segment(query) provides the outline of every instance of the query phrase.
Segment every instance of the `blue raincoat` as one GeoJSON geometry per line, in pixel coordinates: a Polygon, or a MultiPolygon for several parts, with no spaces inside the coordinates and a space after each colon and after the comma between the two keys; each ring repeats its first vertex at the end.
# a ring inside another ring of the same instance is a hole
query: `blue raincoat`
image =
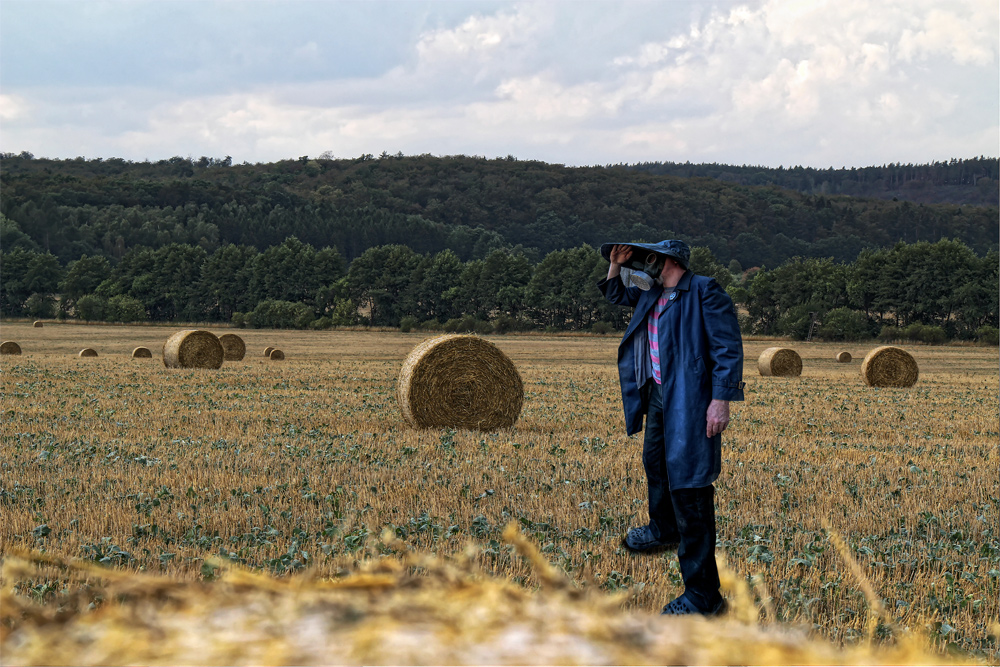
{"type": "MultiPolygon", "coordinates": [[[[706,437],[708,406],[712,399],[743,401],[743,355],[742,340],[732,300],[714,279],[693,274],[688,270],[673,290],[674,295],[659,319],[658,330],[661,373],[667,471],[671,489],[698,488],[713,484],[721,471],[721,434],[711,438],[706,437]]],[[[649,349],[646,330],[646,318],[664,290],[657,282],[649,291],[623,285],[619,278],[602,280],[597,286],[611,303],[636,308],[618,349],[618,365],[627,432],[630,436],[643,429],[643,416],[647,411],[640,389],[650,375],[649,349]]]]}

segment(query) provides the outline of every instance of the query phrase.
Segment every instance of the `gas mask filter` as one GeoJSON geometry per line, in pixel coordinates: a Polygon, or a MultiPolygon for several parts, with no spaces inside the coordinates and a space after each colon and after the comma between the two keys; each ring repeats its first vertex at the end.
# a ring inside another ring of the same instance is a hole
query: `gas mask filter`
{"type": "Polygon", "coordinates": [[[665,262],[663,257],[654,253],[648,253],[644,261],[633,256],[627,264],[622,265],[620,272],[620,279],[625,286],[634,286],[644,291],[649,291],[662,272],[665,262]]]}

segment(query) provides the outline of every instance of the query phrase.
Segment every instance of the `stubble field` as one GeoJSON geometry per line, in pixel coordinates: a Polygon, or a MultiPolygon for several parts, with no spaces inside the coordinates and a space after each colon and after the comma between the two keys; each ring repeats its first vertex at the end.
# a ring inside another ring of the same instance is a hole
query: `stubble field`
{"type": "MultiPolygon", "coordinates": [[[[190,581],[213,578],[219,557],[272,574],[337,578],[362,562],[410,549],[448,557],[466,554],[472,542],[480,568],[530,590],[539,584],[537,572],[509,548],[501,533],[510,521],[579,587],[622,592],[626,609],[653,614],[683,589],[674,553],[635,558],[619,547],[623,533],[646,520],[640,437],[625,437],[615,364],[616,336],[500,336],[491,338],[516,364],[525,382],[524,410],[514,429],[498,433],[411,429],[403,423],[394,392],[402,360],[428,333],[242,331],[248,356],[214,371],[165,369],[158,354],[171,328],[12,324],[3,324],[1,338],[19,342],[25,354],[0,358],[2,410],[0,441],[0,550],[31,550],[190,581]],[[268,344],[284,350],[287,359],[276,363],[260,356],[268,344]],[[130,359],[137,345],[150,347],[154,359],[130,359]],[[98,359],[75,356],[84,346],[98,350],[98,359]]],[[[859,377],[860,361],[871,345],[789,344],[803,357],[804,373],[797,379],[759,377],[755,359],[772,341],[746,340],[746,402],[733,405],[734,420],[724,436],[722,475],[716,485],[720,556],[752,587],[762,623],[802,626],[816,637],[847,645],[864,639],[871,604],[830,537],[840,535],[886,609],[873,634],[887,644],[901,631],[924,633],[934,645],[995,661],[1000,599],[1000,487],[998,451],[998,351],[979,347],[907,347],[920,366],[920,381],[910,389],[869,389],[859,377]],[[856,357],[849,365],[833,360],[842,349],[856,357]]],[[[59,600],[65,581],[16,581],[19,593],[42,602],[59,600]]]]}

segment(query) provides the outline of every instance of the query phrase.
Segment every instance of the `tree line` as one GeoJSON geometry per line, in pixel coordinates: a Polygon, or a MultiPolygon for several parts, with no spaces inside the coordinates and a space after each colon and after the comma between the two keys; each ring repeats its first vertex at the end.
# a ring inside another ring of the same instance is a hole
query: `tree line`
{"type": "Polygon", "coordinates": [[[752,186],[777,186],[811,194],[838,194],[885,199],[897,198],[920,203],[943,203],[997,205],[1000,193],[1000,159],[981,157],[968,159],[954,159],[923,164],[894,163],[858,168],[820,169],[800,166],[771,168],[759,166],[662,162],[651,162],[619,166],[649,173],[687,177],[707,177],[752,186]]]}
{"type": "MultiPolygon", "coordinates": [[[[0,313],[7,316],[130,322],[153,321],[225,321],[249,327],[323,328],[358,325],[488,333],[527,330],[608,332],[626,327],[631,311],[607,303],[595,286],[609,267],[594,247],[585,245],[549,252],[536,262],[520,248],[495,248],[481,258],[464,260],[452,249],[421,253],[400,243],[372,246],[348,263],[335,247],[317,248],[292,236],[262,252],[250,245],[226,244],[210,253],[200,246],[174,243],[155,248],[133,248],[115,262],[103,256],[84,256],[64,264],[54,254],[23,247],[0,251],[0,313]]],[[[853,263],[838,263],[829,258],[794,258],[774,268],[742,266],[735,258],[724,264],[705,246],[692,249],[691,270],[714,277],[738,304],[743,334],[784,335],[803,339],[811,333],[830,340],[856,340],[874,337],[942,342],[948,339],[995,341],[998,321],[997,287],[1000,258],[995,250],[981,258],[961,241],[899,243],[890,248],[862,250],[853,263]]]]}
{"type": "MultiPolygon", "coordinates": [[[[250,247],[262,253],[293,236],[312,246],[335,248],[347,263],[376,246],[404,245],[421,254],[453,250],[462,262],[484,259],[497,250],[519,248],[533,265],[549,253],[586,244],[595,247],[608,240],[681,238],[708,249],[724,265],[734,259],[744,266],[776,267],[795,256],[853,262],[861,250],[957,238],[980,256],[998,247],[997,206],[984,204],[978,189],[997,189],[996,159],[986,158],[926,167],[934,173],[956,169],[959,175],[941,186],[961,189],[954,204],[924,204],[908,201],[903,191],[897,201],[844,196],[821,184],[847,174],[822,174],[799,168],[782,171],[788,178],[765,174],[764,186],[734,166],[684,165],[680,175],[624,166],[567,167],[533,161],[456,156],[363,155],[356,158],[308,157],[265,164],[233,164],[231,158],[173,158],[151,162],[74,159],[59,161],[5,153],[0,156],[0,247],[52,253],[63,265],[87,255],[117,263],[135,248],[159,249],[176,244],[200,247],[208,256],[229,245],[250,247]],[[805,178],[806,193],[789,189],[805,178]]],[[[910,183],[908,173],[920,174],[925,166],[893,165],[884,178],[910,183]]]]}

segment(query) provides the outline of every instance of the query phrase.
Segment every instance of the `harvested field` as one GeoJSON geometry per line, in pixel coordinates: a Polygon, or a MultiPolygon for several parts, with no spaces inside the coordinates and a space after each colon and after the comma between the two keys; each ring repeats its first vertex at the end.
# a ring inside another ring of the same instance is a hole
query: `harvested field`
{"type": "MultiPolygon", "coordinates": [[[[87,340],[103,352],[89,364],[65,364],[65,356],[79,350],[77,327],[53,324],[32,332],[30,351],[0,360],[4,428],[0,437],[1,550],[35,550],[132,573],[140,569],[186,587],[215,584],[218,562],[230,562],[288,581],[342,581],[413,551],[446,560],[471,558],[478,576],[530,594],[545,581],[538,568],[512,551],[502,529],[513,521],[552,565],[588,596],[619,595],[604,619],[652,624],[660,607],[682,589],[675,556],[671,552],[638,559],[619,548],[621,534],[646,519],[640,438],[625,438],[614,358],[618,337],[490,336],[518,368],[526,388],[522,415],[513,429],[497,433],[411,429],[400,415],[394,392],[402,360],[427,335],[365,332],[281,332],[287,362],[275,365],[262,359],[209,371],[129,363],[133,347],[162,345],[167,329],[152,327],[86,327],[87,340]]],[[[997,355],[996,348],[904,346],[920,364],[920,382],[909,389],[867,387],[854,364],[837,363],[835,344],[796,343],[804,364],[801,377],[759,377],[757,356],[781,341],[746,341],[747,402],[734,405],[734,423],[724,436],[722,476],[716,484],[720,553],[749,590],[757,624],[835,649],[860,647],[869,631],[888,652],[903,636],[965,652],[965,659],[996,660],[1000,589],[997,355]],[[861,583],[841,557],[825,526],[838,532],[886,611],[874,621],[861,583]]],[[[50,608],[74,594],[73,579],[57,568],[43,575],[5,574],[3,585],[50,608]]],[[[609,660],[662,662],[674,653],[609,654],[609,660]]],[[[248,347],[262,349],[275,332],[240,330],[248,347]]],[[[765,662],[764,654],[733,653],[704,660],[765,662]]],[[[26,339],[30,323],[4,325],[6,337],[26,339]]],[[[846,653],[821,653],[823,662],[850,661],[846,653]]],[[[405,642],[407,616],[391,616],[405,642]]]]}

